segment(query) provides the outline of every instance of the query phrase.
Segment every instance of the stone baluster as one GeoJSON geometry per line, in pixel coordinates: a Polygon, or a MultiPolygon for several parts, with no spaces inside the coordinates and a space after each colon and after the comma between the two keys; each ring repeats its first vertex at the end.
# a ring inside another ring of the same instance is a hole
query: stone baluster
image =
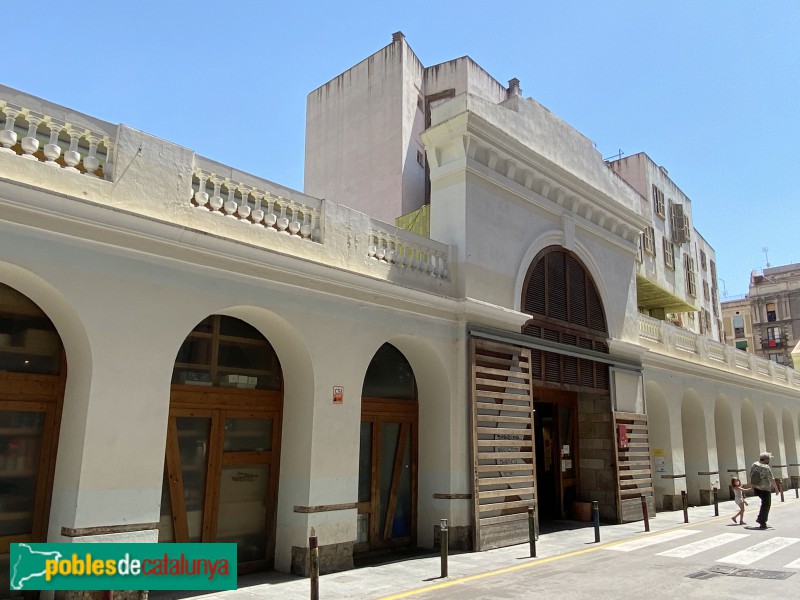
{"type": "Polygon", "coordinates": [[[385,234],[385,252],[384,259],[387,263],[392,264],[394,256],[393,241],[393,237],[389,234],[385,234]]]}
{"type": "Polygon", "coordinates": [[[321,240],[321,228],[320,224],[321,218],[320,214],[315,210],[311,214],[311,239],[318,242],[321,240]]]}
{"type": "Polygon", "coordinates": [[[194,200],[197,206],[197,207],[205,209],[210,197],[206,191],[206,184],[209,174],[201,170],[197,175],[199,182],[199,189],[194,195],[194,200]]]}
{"type": "Polygon", "coordinates": [[[383,260],[386,258],[387,250],[387,245],[386,234],[382,231],[378,231],[378,239],[376,257],[379,260],[383,260]]]}
{"type": "Polygon", "coordinates": [[[288,226],[289,231],[293,235],[298,235],[301,228],[301,224],[297,217],[298,213],[298,207],[292,203],[290,203],[291,213],[292,211],[292,216],[288,226]]]}
{"type": "Polygon", "coordinates": [[[367,253],[369,258],[376,258],[378,246],[377,236],[375,232],[370,232],[368,236],[368,242],[367,253]]]}
{"type": "Polygon", "coordinates": [[[438,278],[441,278],[443,273],[443,261],[441,255],[437,252],[433,253],[434,266],[433,275],[438,278]]]}
{"type": "Polygon", "coordinates": [[[223,181],[217,176],[208,172],[209,181],[213,186],[213,191],[208,202],[209,210],[216,216],[222,216],[223,214],[221,210],[224,204],[224,200],[221,195],[221,186],[223,181]]]}
{"type": "Polygon", "coordinates": [[[44,115],[30,111],[26,116],[28,123],[28,135],[21,140],[21,146],[24,152],[23,157],[30,160],[39,160],[35,155],[39,148],[39,141],[37,137],[37,132],[38,126],[44,119],[44,115]]]}
{"type": "Polygon", "coordinates": [[[16,118],[21,114],[22,107],[10,104],[6,104],[3,110],[6,116],[6,120],[4,128],[0,133],[0,143],[3,146],[0,151],[8,153],[15,153],[12,147],[16,145],[18,137],[14,130],[16,118]]]}
{"type": "Polygon", "coordinates": [[[275,231],[274,227],[275,227],[277,220],[277,216],[274,211],[274,206],[275,198],[269,191],[266,195],[267,203],[267,211],[264,218],[264,223],[269,231],[275,231]]]}
{"type": "Polygon", "coordinates": [[[69,126],[68,133],[70,137],[70,142],[69,149],[64,154],[64,160],[67,165],[66,170],[78,172],[77,166],[81,160],[81,156],[78,150],[79,140],[85,134],[85,130],[81,128],[73,126],[69,126]]]}
{"type": "Polygon", "coordinates": [[[100,167],[100,162],[96,155],[98,145],[102,139],[101,136],[94,132],[88,132],[87,137],[89,141],[89,152],[83,159],[83,165],[88,175],[95,176],[95,171],[100,167]]]}
{"type": "Polygon", "coordinates": [[[235,201],[235,191],[236,187],[232,181],[226,181],[225,185],[228,191],[227,200],[224,202],[223,207],[226,217],[237,218],[235,214],[237,210],[237,204],[235,201]]]}
{"type": "Polygon", "coordinates": [[[300,228],[300,235],[304,238],[310,238],[312,231],[312,227],[310,217],[310,212],[308,208],[302,204],[301,209],[303,216],[303,220],[302,224],[300,228]]]}
{"type": "Polygon", "coordinates": [[[47,123],[50,129],[49,143],[44,146],[43,151],[46,158],[45,164],[55,167],[60,168],[60,165],[55,161],[60,157],[62,150],[58,142],[58,138],[61,131],[66,126],[65,122],[54,118],[50,118],[47,123]]]}
{"type": "Polygon", "coordinates": [[[409,264],[409,260],[408,251],[409,248],[407,244],[401,244],[398,249],[398,255],[397,262],[398,266],[402,266],[403,268],[407,268],[409,264]]]}
{"type": "Polygon", "coordinates": [[[247,221],[251,213],[251,209],[249,205],[249,188],[246,186],[240,184],[238,187],[241,195],[241,202],[238,207],[237,212],[241,221],[247,221]]]}
{"type": "Polygon", "coordinates": [[[279,199],[278,203],[280,207],[280,216],[276,222],[277,228],[280,233],[284,233],[288,234],[288,232],[286,231],[289,224],[289,220],[286,216],[286,212],[287,206],[285,201],[279,199]]]}
{"type": "Polygon", "coordinates": [[[103,166],[103,170],[104,180],[111,181],[113,177],[114,161],[113,155],[114,153],[114,149],[110,139],[108,137],[104,137],[103,144],[106,150],[106,160],[103,166]]]}
{"type": "Polygon", "coordinates": [[[254,208],[251,213],[251,218],[254,224],[261,224],[264,218],[264,212],[261,207],[262,200],[264,196],[264,192],[255,188],[252,191],[254,199],[254,208]]]}

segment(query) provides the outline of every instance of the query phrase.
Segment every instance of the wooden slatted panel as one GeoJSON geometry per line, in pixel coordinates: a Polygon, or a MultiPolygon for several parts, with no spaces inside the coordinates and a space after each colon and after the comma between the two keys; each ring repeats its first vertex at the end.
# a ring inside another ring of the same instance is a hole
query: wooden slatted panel
{"type": "Polygon", "coordinates": [[[653,472],[651,463],[648,419],[647,415],[619,412],[614,412],[614,430],[616,454],[617,510],[620,522],[630,522],[643,520],[641,500],[641,494],[645,495],[650,517],[655,515],[653,480],[653,472]],[[627,429],[628,447],[624,449],[619,447],[618,426],[623,424],[627,429]]]}
{"type": "Polygon", "coordinates": [[[531,366],[531,355],[529,350],[499,343],[473,339],[471,343],[472,387],[471,401],[475,539],[474,546],[476,550],[485,550],[524,542],[528,540],[527,521],[527,508],[535,505],[535,461],[533,438],[533,408],[531,366]]]}

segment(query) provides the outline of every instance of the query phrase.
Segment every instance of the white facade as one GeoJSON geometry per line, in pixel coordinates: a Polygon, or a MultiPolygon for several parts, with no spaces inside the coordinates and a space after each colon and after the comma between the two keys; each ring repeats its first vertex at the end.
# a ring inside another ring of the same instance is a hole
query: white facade
{"type": "MultiPolygon", "coordinates": [[[[568,362],[571,356],[608,375],[607,384],[573,385],[533,375],[532,394],[565,393],[576,405],[580,450],[573,501],[601,499],[603,518],[617,521],[613,417],[622,412],[649,416],[655,506],[671,509],[684,489],[692,502],[708,502],[712,487],[722,488],[765,448],[776,454],[775,476],[800,475],[800,374],[637,311],[638,236],[652,222],[649,203],[606,165],[589,140],[535,101],[508,94],[468,58],[423,70],[400,36],[393,44],[310,96],[307,195],[197,156],[191,151],[125,126],[114,126],[7,88],[0,88],[1,140],[8,152],[0,152],[0,282],[33,300],[53,322],[63,344],[67,367],[46,540],[106,540],[157,540],[168,424],[178,390],[172,378],[177,354],[194,327],[212,314],[236,317],[256,328],[274,348],[282,371],[282,414],[273,549],[275,569],[302,571],[312,526],[318,534],[327,570],[348,568],[359,540],[360,454],[364,379],[375,354],[387,342],[401,352],[414,372],[418,412],[414,543],[430,548],[441,517],[467,541],[477,526],[470,403],[475,395],[470,351],[476,340],[489,339],[568,362]],[[532,266],[549,251],[564,254],[583,268],[598,294],[603,324],[582,329],[604,333],[593,349],[520,333],[534,315],[524,311],[532,266]],[[431,240],[386,224],[424,199],[424,181],[403,169],[420,138],[431,181],[431,240]],[[432,107],[426,131],[407,100],[453,88],[453,97],[432,107]],[[386,123],[402,113],[400,132],[386,123]],[[424,78],[423,90],[405,85],[424,78]],[[338,404],[333,388],[344,389],[338,404]],[[385,88],[374,87],[385,73],[385,88]]],[[[552,494],[543,480],[536,482],[538,499],[552,494]]]]}

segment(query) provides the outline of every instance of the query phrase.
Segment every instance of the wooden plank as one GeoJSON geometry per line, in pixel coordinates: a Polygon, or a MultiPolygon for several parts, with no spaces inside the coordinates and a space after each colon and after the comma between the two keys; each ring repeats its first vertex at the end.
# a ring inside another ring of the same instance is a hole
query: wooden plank
{"type": "Polygon", "coordinates": [[[478,421],[482,422],[509,423],[516,423],[532,425],[532,421],[530,417],[507,416],[499,415],[483,415],[481,414],[477,416],[478,421]]]}
{"type": "MultiPolygon", "coordinates": [[[[479,410],[506,411],[504,412],[517,412],[530,413],[532,407],[523,405],[497,404],[492,404],[481,402],[475,402],[475,408],[479,410]]],[[[484,415],[478,414],[477,417],[479,418],[484,415]]]]}
{"type": "Polygon", "coordinates": [[[626,421],[647,421],[647,415],[640,414],[636,413],[631,413],[616,411],[614,414],[614,418],[618,423],[626,421]]]}
{"type": "Polygon", "coordinates": [[[478,452],[478,460],[494,460],[508,458],[516,458],[532,460],[533,458],[533,452],[478,452]]]}
{"type": "Polygon", "coordinates": [[[496,390],[475,390],[476,398],[480,399],[487,398],[503,400],[514,400],[523,401],[530,404],[531,400],[528,395],[520,393],[495,391],[496,390]]]}
{"type": "Polygon", "coordinates": [[[183,483],[177,433],[176,416],[170,416],[168,422],[168,430],[165,461],[169,488],[174,540],[182,544],[188,542],[188,524],[185,505],[183,483]]]}
{"type": "Polygon", "coordinates": [[[479,472],[483,472],[502,471],[506,472],[517,471],[533,471],[533,465],[530,463],[523,463],[521,464],[507,464],[499,465],[495,464],[485,465],[478,465],[477,468],[479,472]]]}
{"type": "Polygon", "coordinates": [[[515,389],[525,390],[529,387],[528,383],[521,382],[521,383],[502,380],[483,379],[476,376],[475,381],[476,385],[484,385],[492,388],[515,389]]]}
{"type": "Polygon", "coordinates": [[[532,447],[532,440],[514,439],[499,439],[478,439],[478,448],[481,449],[488,447],[532,447]]]}
{"type": "Polygon", "coordinates": [[[492,427],[478,426],[478,435],[531,435],[531,429],[523,427],[516,428],[502,427],[492,427]]]}
{"type": "Polygon", "coordinates": [[[529,375],[526,369],[515,370],[507,368],[496,368],[485,366],[479,364],[476,368],[476,372],[479,376],[484,375],[495,375],[501,377],[518,378],[528,380],[529,375]]]}
{"type": "Polygon", "coordinates": [[[519,500],[521,501],[502,502],[478,505],[479,510],[481,513],[494,511],[505,510],[516,508],[526,508],[533,504],[533,500],[519,500]]]}
{"type": "Polygon", "coordinates": [[[623,470],[624,464],[620,466],[620,473],[619,471],[620,476],[629,476],[650,475],[650,469],[638,470],[623,470]]]}
{"type": "Polygon", "coordinates": [[[493,517],[485,517],[481,518],[481,525],[490,525],[513,522],[523,521],[527,521],[527,510],[525,509],[520,512],[493,517]]]}
{"type": "Polygon", "coordinates": [[[525,495],[534,495],[534,487],[527,487],[525,488],[512,488],[493,490],[483,490],[479,491],[478,496],[479,500],[491,498],[509,497],[525,495]]]}
{"type": "Polygon", "coordinates": [[[480,483],[482,486],[487,485],[500,485],[505,484],[526,483],[530,483],[533,485],[532,477],[528,475],[523,476],[495,477],[481,478],[480,483]]]}

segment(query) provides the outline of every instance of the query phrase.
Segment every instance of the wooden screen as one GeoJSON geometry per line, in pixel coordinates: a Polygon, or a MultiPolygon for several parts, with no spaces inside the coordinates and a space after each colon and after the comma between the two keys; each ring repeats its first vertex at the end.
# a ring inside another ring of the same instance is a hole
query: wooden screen
{"type": "Polygon", "coordinates": [[[629,522],[643,520],[641,494],[645,494],[649,516],[655,515],[655,511],[652,467],[650,453],[648,415],[619,412],[613,412],[616,455],[616,478],[618,483],[617,510],[620,522],[629,522]],[[624,426],[624,434],[627,438],[627,448],[622,448],[620,441],[620,426],[624,426]]]}
{"type": "Polygon", "coordinates": [[[474,496],[475,550],[484,550],[523,542],[528,539],[527,508],[535,505],[535,462],[533,438],[533,405],[529,350],[508,345],[473,339],[471,343],[472,385],[472,447],[474,482],[474,496]]]}

